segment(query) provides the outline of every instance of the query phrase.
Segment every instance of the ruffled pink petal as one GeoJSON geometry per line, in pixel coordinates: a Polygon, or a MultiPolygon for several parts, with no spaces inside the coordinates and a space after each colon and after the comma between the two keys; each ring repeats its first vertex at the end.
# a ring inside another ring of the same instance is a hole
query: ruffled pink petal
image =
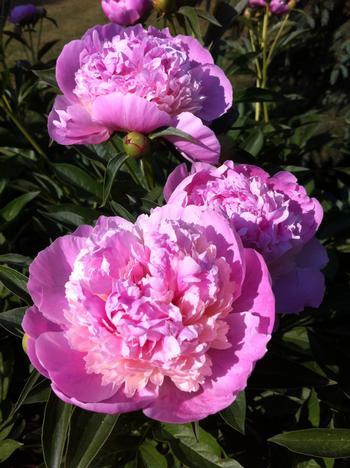
{"type": "Polygon", "coordinates": [[[106,127],[92,121],[89,112],[79,104],[70,102],[65,96],[57,96],[52,110],[49,115],[48,122],[48,131],[51,138],[60,144],[64,145],[83,144],[97,144],[107,140],[111,134],[106,127]]]}
{"type": "Polygon", "coordinates": [[[220,155],[220,144],[213,131],[204,125],[199,118],[188,112],[183,112],[174,119],[173,126],[193,137],[197,141],[191,142],[180,137],[170,136],[164,137],[169,141],[174,144],[177,149],[181,152],[184,157],[191,161],[203,161],[214,164],[218,162],[220,155]]]}
{"type": "Polygon", "coordinates": [[[187,177],[189,173],[187,167],[185,163],[181,163],[183,164],[178,165],[171,173],[168,178],[164,187],[163,193],[164,195],[165,200],[168,201],[170,197],[173,192],[178,186],[181,181],[187,177]]]}
{"type": "MultiPolygon", "coordinates": [[[[100,45],[106,40],[112,40],[114,36],[119,34],[123,31],[124,27],[113,23],[107,24],[94,26],[88,29],[82,37],[81,40],[89,52],[96,50],[96,51],[100,50],[100,45]]],[[[134,27],[142,30],[142,25],[138,25],[134,27]]]]}
{"type": "Polygon", "coordinates": [[[232,106],[233,96],[233,90],[232,85],[222,69],[213,64],[214,65],[201,65],[193,69],[191,73],[195,79],[196,78],[201,79],[201,83],[203,88],[203,93],[206,97],[201,110],[195,114],[205,121],[209,122],[219,117],[227,111],[232,106]]]}
{"type": "Polygon", "coordinates": [[[51,380],[57,389],[66,394],[83,402],[97,402],[105,400],[113,396],[117,392],[112,384],[102,385],[101,376],[93,373],[87,374],[84,360],[85,354],[70,348],[69,344],[63,333],[57,332],[48,332],[41,335],[36,341],[36,350],[38,359],[41,364],[47,371],[51,380]]]}
{"type": "Polygon", "coordinates": [[[209,51],[200,44],[198,40],[190,36],[178,35],[177,38],[179,40],[188,47],[188,51],[190,59],[200,64],[214,64],[213,58],[209,51]]]}
{"type": "Polygon", "coordinates": [[[58,397],[67,403],[75,405],[83,409],[100,413],[111,414],[117,414],[140,410],[147,406],[157,398],[157,393],[149,391],[145,389],[134,395],[132,399],[126,397],[121,389],[110,398],[104,401],[88,403],[83,402],[73,397],[69,397],[63,393],[53,384],[51,384],[52,389],[58,397]]]}
{"type": "Polygon", "coordinates": [[[32,263],[29,269],[29,274],[28,289],[35,304],[43,315],[48,319],[57,324],[65,324],[66,320],[64,316],[64,311],[67,307],[67,303],[65,295],[65,285],[68,280],[72,270],[72,266],[76,257],[85,244],[85,237],[79,237],[82,231],[77,231],[78,236],[74,235],[68,235],[61,237],[56,240],[48,247],[39,253],[32,263]]]}
{"type": "Polygon", "coordinates": [[[143,411],[145,415],[164,422],[175,423],[186,423],[202,419],[209,415],[214,414],[230,405],[234,400],[240,391],[244,389],[256,361],[266,353],[266,345],[271,336],[260,332],[260,318],[250,313],[232,313],[228,319],[230,325],[229,340],[233,347],[222,351],[211,351],[213,375],[205,383],[202,390],[194,393],[181,392],[167,378],[160,389],[158,398],[143,411]]]}
{"type": "Polygon", "coordinates": [[[148,101],[138,96],[131,94],[123,94],[115,92],[108,95],[98,97],[93,103],[92,112],[92,117],[95,122],[107,127],[111,131],[117,131],[121,130],[128,131],[135,131],[143,133],[148,133],[160,127],[171,125],[171,117],[165,112],[160,110],[156,104],[148,101]]]}

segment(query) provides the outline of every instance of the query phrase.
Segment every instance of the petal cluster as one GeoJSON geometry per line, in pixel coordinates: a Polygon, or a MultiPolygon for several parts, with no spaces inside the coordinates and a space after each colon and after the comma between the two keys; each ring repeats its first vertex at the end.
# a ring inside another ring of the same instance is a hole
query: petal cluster
{"type": "Polygon", "coordinates": [[[214,65],[212,57],[195,39],[185,36],[172,37],[167,29],[159,30],[151,27],[147,30],[140,25],[126,28],[111,24],[90,29],[81,40],[73,41],[65,46],[57,62],[56,77],[64,96],[58,96],[49,118],[49,132],[52,138],[62,144],[99,143],[108,139],[114,131],[135,131],[146,134],[161,127],[173,126],[189,134],[197,140],[192,142],[175,136],[167,138],[191,159],[214,162],[218,160],[220,146],[213,132],[202,122],[212,120],[223,114],[232,104],[232,86],[220,68],[214,65]]]}
{"type": "Polygon", "coordinates": [[[151,7],[151,0],[102,0],[101,5],[104,12],[108,19],[113,23],[126,26],[131,25],[135,23],[141,19],[151,7]]]}
{"type": "Polygon", "coordinates": [[[185,422],[201,419],[228,406],[244,387],[256,361],[264,355],[274,321],[274,298],[266,265],[261,256],[252,249],[244,248],[225,216],[219,213],[193,206],[184,208],[170,205],[154,210],[150,216],[141,215],[134,225],[118,217],[99,219],[95,228],[84,226],[71,235],[61,237],[37,256],[30,268],[29,290],[35,304],[26,313],[23,323],[28,339],[28,353],[33,364],[41,373],[51,379],[53,391],[63,400],[91,410],[110,413],[125,412],[142,408],[148,416],[162,421],[185,422]]]}
{"type": "Polygon", "coordinates": [[[324,280],[320,270],[328,262],[325,250],[314,237],[322,219],[323,211],[317,200],[308,196],[305,190],[291,173],[284,171],[271,176],[257,166],[243,165],[235,165],[230,161],[218,168],[202,163],[194,164],[189,176],[184,165],[179,166],[169,178],[165,190],[165,195],[169,202],[182,206],[193,205],[213,208],[225,214],[241,238],[246,247],[254,248],[262,254],[269,267],[273,280],[273,285],[277,301],[277,312],[300,312],[307,306],[318,307],[324,295],[324,280]]]}
{"type": "Polygon", "coordinates": [[[270,0],[272,1],[268,2],[265,0],[249,0],[249,5],[254,8],[266,8],[267,4],[269,4],[269,9],[272,14],[281,15],[288,13],[289,9],[288,0],[270,0]]]}

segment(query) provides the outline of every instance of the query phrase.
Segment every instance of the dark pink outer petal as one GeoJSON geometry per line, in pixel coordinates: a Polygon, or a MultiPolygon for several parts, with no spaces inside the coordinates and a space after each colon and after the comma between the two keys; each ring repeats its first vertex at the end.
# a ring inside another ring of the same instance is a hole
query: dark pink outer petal
{"type": "Polygon", "coordinates": [[[80,229],[71,235],[67,235],[59,238],[43,251],[39,253],[32,263],[29,269],[29,274],[28,289],[35,305],[46,318],[57,324],[63,324],[67,322],[64,316],[64,311],[67,307],[65,295],[65,284],[68,280],[72,270],[72,266],[78,254],[85,244],[85,237],[93,228],[84,227],[84,229],[80,229]]]}
{"type": "Polygon", "coordinates": [[[100,375],[86,372],[84,359],[85,354],[71,348],[67,340],[62,332],[48,332],[40,335],[36,342],[36,351],[39,362],[47,371],[50,379],[60,391],[83,402],[98,402],[109,398],[115,394],[116,390],[112,384],[102,385],[102,379],[100,375]]]}
{"type": "Polygon", "coordinates": [[[185,163],[182,163],[175,168],[168,177],[163,192],[165,200],[168,201],[171,195],[181,182],[187,177],[189,173],[187,167],[185,163]]]}
{"type": "Polygon", "coordinates": [[[230,330],[228,337],[232,347],[223,351],[215,350],[211,351],[213,377],[205,383],[202,390],[193,394],[179,391],[168,378],[160,389],[159,397],[148,407],[143,411],[147,416],[161,421],[173,423],[184,423],[202,419],[227,407],[233,402],[238,393],[245,388],[247,380],[253,369],[256,361],[265,354],[267,345],[274,322],[274,301],[267,269],[262,257],[253,250],[247,249],[247,275],[242,290],[241,300],[234,304],[233,312],[228,319],[230,330]],[[238,308],[247,309],[244,311],[236,310],[236,303],[238,308]]]}
{"type": "Polygon", "coordinates": [[[202,161],[210,163],[217,163],[220,156],[220,144],[213,131],[204,125],[199,118],[188,112],[183,112],[174,118],[173,126],[193,137],[196,141],[192,142],[176,136],[170,136],[164,137],[169,141],[174,144],[177,149],[181,152],[184,157],[191,161],[202,161]]]}
{"type": "Polygon", "coordinates": [[[51,138],[62,145],[85,144],[97,144],[107,140],[110,135],[109,130],[104,126],[92,121],[90,113],[78,103],[73,103],[67,100],[65,96],[57,96],[55,100],[53,108],[49,115],[48,122],[48,131],[51,138]]]}
{"type": "Polygon", "coordinates": [[[50,331],[60,331],[61,329],[59,326],[46,319],[38,310],[35,306],[31,306],[26,312],[22,322],[22,326],[28,338],[27,345],[27,353],[33,366],[42,374],[48,377],[48,374],[46,370],[40,363],[37,357],[36,348],[36,339],[43,333],[50,331]]]}
{"type": "Polygon", "coordinates": [[[84,409],[100,413],[115,414],[124,413],[138,410],[144,408],[158,397],[156,393],[144,390],[141,392],[134,395],[132,399],[126,397],[122,390],[117,391],[112,397],[106,400],[98,402],[93,402],[85,403],[73,397],[69,397],[55,386],[54,382],[51,387],[58,397],[67,403],[72,404],[84,409]]]}
{"type": "Polygon", "coordinates": [[[148,101],[138,96],[131,94],[123,94],[115,92],[108,95],[98,97],[94,102],[92,108],[92,119],[97,123],[108,128],[111,132],[120,130],[129,131],[134,131],[144,133],[148,133],[160,127],[171,125],[171,117],[165,112],[160,110],[156,104],[148,101]]]}
{"type": "Polygon", "coordinates": [[[73,102],[79,102],[73,91],[76,85],[75,78],[75,74],[80,66],[80,55],[85,47],[83,40],[74,40],[65,45],[56,62],[56,80],[60,89],[67,99],[73,102]]]}
{"type": "Polygon", "coordinates": [[[324,276],[320,270],[328,263],[328,256],[325,248],[314,238],[306,244],[298,255],[294,260],[294,265],[288,269],[287,273],[276,278],[273,277],[273,288],[276,299],[276,309],[278,313],[301,313],[307,306],[316,308],[319,307],[323,299],[325,291],[325,281],[324,276]]]}
{"type": "Polygon", "coordinates": [[[203,108],[195,115],[203,120],[209,122],[219,117],[227,111],[232,106],[233,98],[233,90],[232,85],[222,69],[213,64],[214,65],[201,65],[195,68],[191,72],[192,76],[201,80],[202,91],[206,98],[203,104],[203,108]]]}
{"type": "Polygon", "coordinates": [[[207,64],[215,64],[212,56],[208,50],[200,44],[200,42],[191,36],[179,35],[175,37],[183,43],[181,44],[185,44],[185,48],[187,46],[190,59],[202,65],[207,64]]]}

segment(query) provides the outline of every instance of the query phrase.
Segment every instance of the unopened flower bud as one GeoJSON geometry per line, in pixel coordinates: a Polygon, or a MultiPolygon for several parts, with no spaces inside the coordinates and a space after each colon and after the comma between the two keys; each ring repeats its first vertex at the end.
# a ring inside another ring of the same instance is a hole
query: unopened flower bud
{"type": "Polygon", "coordinates": [[[290,10],[295,8],[297,3],[297,1],[295,0],[290,0],[288,3],[288,7],[290,10]]]}
{"type": "Polygon", "coordinates": [[[129,132],[123,139],[123,145],[125,152],[129,157],[136,158],[141,158],[148,155],[150,148],[150,140],[144,135],[140,133],[136,132],[129,132]]]}
{"type": "Polygon", "coordinates": [[[170,13],[175,11],[176,9],[176,1],[174,0],[152,0],[152,3],[155,10],[159,13],[170,13]]]}
{"type": "Polygon", "coordinates": [[[22,347],[25,353],[27,353],[28,337],[28,335],[26,334],[24,334],[22,340],[22,347]]]}

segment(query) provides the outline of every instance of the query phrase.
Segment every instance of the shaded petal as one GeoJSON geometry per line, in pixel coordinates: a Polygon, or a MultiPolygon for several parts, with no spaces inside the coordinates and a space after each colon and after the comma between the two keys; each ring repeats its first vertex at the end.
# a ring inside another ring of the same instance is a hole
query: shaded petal
{"type": "Polygon", "coordinates": [[[319,241],[317,238],[312,238],[309,242],[305,244],[301,251],[296,258],[296,263],[299,268],[308,268],[312,267],[320,269],[324,268],[327,264],[329,260],[328,256],[327,251],[319,241]]]}
{"type": "Polygon", "coordinates": [[[165,112],[160,110],[156,104],[148,101],[138,96],[131,94],[123,94],[115,92],[108,95],[100,96],[94,101],[92,109],[92,117],[95,122],[107,127],[111,131],[117,131],[122,130],[127,131],[135,131],[143,133],[148,133],[160,127],[171,125],[171,117],[165,112]]]}
{"type": "Polygon", "coordinates": [[[48,119],[48,131],[51,138],[60,144],[64,145],[81,144],[97,144],[107,140],[111,134],[107,128],[91,120],[91,116],[87,110],[79,104],[70,102],[65,96],[57,96],[55,100],[53,108],[50,113],[48,119]]]}
{"type": "Polygon", "coordinates": [[[171,195],[178,186],[181,181],[186,178],[189,174],[187,167],[185,163],[181,163],[183,164],[178,165],[171,173],[168,178],[164,187],[163,193],[164,195],[165,200],[168,201],[171,195]]]}
{"type": "Polygon", "coordinates": [[[205,121],[211,121],[219,117],[227,111],[232,106],[233,98],[233,89],[231,83],[221,68],[213,64],[214,65],[201,65],[193,69],[191,73],[194,78],[201,81],[202,91],[201,91],[206,97],[201,110],[195,114],[205,121]]]}
{"type": "MultiPolygon", "coordinates": [[[[54,241],[49,247],[39,253],[30,266],[29,273],[28,289],[32,298],[34,303],[46,318],[57,324],[65,324],[64,309],[68,307],[65,295],[65,285],[68,280],[71,273],[73,264],[78,254],[85,244],[85,238],[74,234],[63,236],[54,241]]],[[[81,231],[76,232],[79,235],[81,231]]]]}
{"type": "Polygon", "coordinates": [[[177,35],[177,39],[181,41],[181,43],[186,45],[188,49],[188,52],[190,59],[200,64],[214,64],[213,58],[209,51],[201,45],[199,41],[192,37],[183,35],[177,35]]]}
{"type": "Polygon", "coordinates": [[[275,299],[272,290],[270,274],[266,264],[262,256],[253,249],[245,248],[246,270],[245,278],[242,287],[241,295],[234,304],[233,312],[249,312],[257,314],[261,317],[261,333],[268,334],[272,332],[275,319],[275,299]]]}
{"type": "Polygon", "coordinates": [[[102,385],[102,380],[100,375],[86,372],[84,358],[86,354],[72,349],[69,344],[63,333],[57,332],[48,332],[41,335],[36,342],[36,348],[37,356],[41,364],[47,371],[51,380],[57,389],[64,393],[84,402],[98,402],[109,398],[115,394],[116,390],[112,384],[102,385]]]}
{"type": "Polygon", "coordinates": [[[169,141],[174,144],[177,149],[181,152],[184,157],[191,161],[204,161],[210,163],[217,163],[220,155],[220,144],[213,131],[204,125],[199,118],[188,112],[183,112],[174,118],[173,126],[182,131],[188,134],[194,138],[197,142],[192,142],[185,140],[180,137],[170,136],[164,137],[169,141]]]}
{"type": "Polygon", "coordinates": [[[274,281],[273,285],[276,301],[276,311],[279,313],[299,313],[303,311],[306,306],[311,307],[318,308],[320,305],[323,299],[325,291],[325,281],[324,276],[318,269],[312,268],[299,268],[298,267],[274,281]]]}

